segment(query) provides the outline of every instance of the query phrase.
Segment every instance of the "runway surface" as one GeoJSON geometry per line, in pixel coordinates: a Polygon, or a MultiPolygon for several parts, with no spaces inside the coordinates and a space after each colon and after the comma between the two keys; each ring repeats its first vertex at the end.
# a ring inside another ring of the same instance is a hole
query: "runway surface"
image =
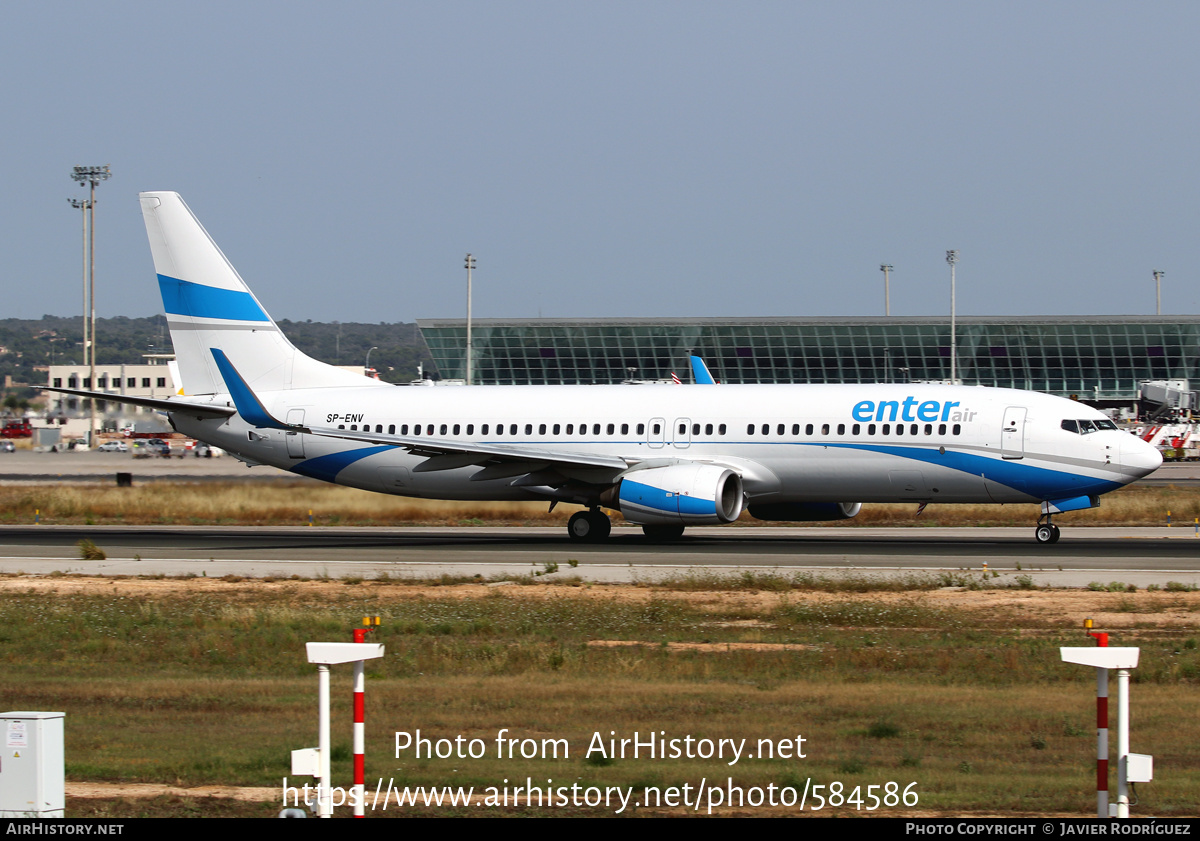
{"type": "Polygon", "coordinates": [[[614,528],[612,539],[600,545],[570,542],[562,528],[329,528],[23,526],[0,528],[0,573],[43,574],[58,572],[105,575],[367,577],[479,576],[486,580],[541,572],[540,581],[575,576],[588,581],[650,581],[693,571],[732,576],[749,570],[897,576],[983,570],[999,585],[1028,575],[1036,585],[1075,587],[1118,581],[1142,587],[1174,581],[1200,586],[1200,539],[1191,528],[1066,528],[1058,545],[1036,545],[1031,528],[889,528],[849,527],[799,528],[694,528],[677,543],[657,544],[646,541],[637,528],[614,528]],[[81,561],[77,543],[91,539],[107,556],[106,560],[81,561]],[[558,564],[557,571],[546,575],[547,566],[558,564]]]}

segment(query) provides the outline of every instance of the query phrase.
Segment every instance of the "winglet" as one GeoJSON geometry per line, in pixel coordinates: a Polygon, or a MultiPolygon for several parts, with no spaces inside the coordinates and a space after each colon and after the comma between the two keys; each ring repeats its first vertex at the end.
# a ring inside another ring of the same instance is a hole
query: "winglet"
{"type": "Polygon", "coordinates": [[[228,388],[238,412],[244,420],[258,428],[290,429],[289,427],[276,419],[267,411],[221,349],[212,347],[210,350],[226,386],[228,388]]]}
{"type": "Polygon", "coordinates": [[[695,384],[715,384],[715,381],[701,357],[693,355],[690,358],[695,384]]]}

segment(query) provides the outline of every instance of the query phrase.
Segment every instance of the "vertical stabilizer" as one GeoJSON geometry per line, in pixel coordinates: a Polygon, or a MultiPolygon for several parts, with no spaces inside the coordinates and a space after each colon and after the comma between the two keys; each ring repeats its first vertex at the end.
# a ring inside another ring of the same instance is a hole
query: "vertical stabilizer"
{"type": "Polygon", "coordinates": [[[211,350],[221,349],[250,387],[259,392],[318,387],[376,385],[380,382],[320,362],[301,353],[289,342],[178,194],[173,192],[140,193],[142,210],[181,378],[189,396],[227,392],[211,350]]]}

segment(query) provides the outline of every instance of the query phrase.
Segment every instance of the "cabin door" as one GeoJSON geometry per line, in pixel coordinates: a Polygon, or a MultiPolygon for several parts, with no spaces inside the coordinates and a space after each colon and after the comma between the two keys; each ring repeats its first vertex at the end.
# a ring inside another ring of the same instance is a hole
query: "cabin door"
{"type": "MultiPolygon", "coordinates": [[[[295,431],[287,431],[285,435],[287,450],[289,457],[295,459],[301,459],[305,458],[303,434],[295,431]]],[[[292,409],[287,412],[287,425],[301,426],[304,424],[305,409],[292,409]]]]}
{"type": "Polygon", "coordinates": [[[1001,442],[1002,458],[1007,459],[1022,459],[1025,454],[1025,423],[1027,410],[1023,407],[1007,407],[1004,414],[1001,436],[1001,442]]]}

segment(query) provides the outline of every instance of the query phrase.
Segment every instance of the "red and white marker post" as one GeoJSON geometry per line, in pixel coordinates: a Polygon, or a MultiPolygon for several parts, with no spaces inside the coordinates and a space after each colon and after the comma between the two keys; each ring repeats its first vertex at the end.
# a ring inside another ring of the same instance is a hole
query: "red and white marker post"
{"type": "MultiPolygon", "coordinates": [[[[358,818],[365,817],[365,660],[359,660],[354,662],[353,703],[353,790],[354,817],[358,818]]],[[[363,618],[364,627],[353,630],[353,639],[355,644],[366,644],[366,634],[379,626],[379,616],[363,618]]]]}

